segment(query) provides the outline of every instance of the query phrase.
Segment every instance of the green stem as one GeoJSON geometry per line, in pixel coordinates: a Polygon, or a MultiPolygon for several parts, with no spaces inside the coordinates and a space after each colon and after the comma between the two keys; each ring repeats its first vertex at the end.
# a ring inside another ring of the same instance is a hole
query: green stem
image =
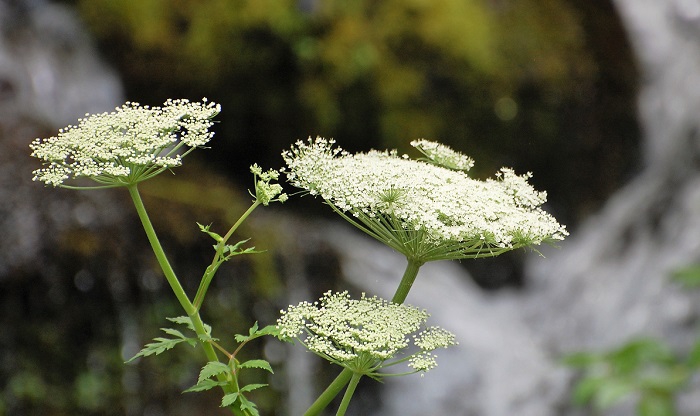
{"type": "Polygon", "coordinates": [[[215,274],[223,260],[223,253],[226,243],[237,229],[247,217],[262,203],[256,200],[230,229],[220,242],[217,243],[216,249],[216,253],[210,265],[203,276],[196,294],[194,300],[193,304],[196,310],[200,309],[209,286],[215,274]]]}
{"type": "Polygon", "coordinates": [[[420,268],[424,263],[424,262],[416,260],[407,257],[408,263],[406,269],[399,285],[391,301],[394,303],[402,304],[405,300],[414,282],[420,268]]]}
{"type": "Polygon", "coordinates": [[[155,230],[150,220],[136,185],[134,184],[127,187],[135,206],[136,210],[158,262],[170,286],[182,307],[189,316],[196,311],[175,274],[168,260],[156,234],[155,230]]]}
{"type": "Polygon", "coordinates": [[[343,370],[336,378],[317,399],[304,414],[304,416],[315,416],[320,414],[323,409],[331,402],[350,381],[354,374],[351,370],[344,368],[343,370]]]}
{"type": "MultiPolygon", "coordinates": [[[[136,183],[127,187],[134,203],[136,210],[158,262],[166,278],[180,304],[191,320],[195,331],[200,339],[203,348],[208,361],[219,361],[218,357],[211,343],[202,340],[209,337],[202,320],[197,310],[190,301],[173,270],[161,245],[146,210],[137,188],[136,183]]],[[[225,385],[223,389],[225,393],[231,393],[233,390],[230,385],[225,385]]],[[[226,381],[224,376],[220,376],[219,381],[226,381]]]]}
{"type": "Polygon", "coordinates": [[[355,390],[363,374],[357,373],[353,373],[353,374],[343,397],[342,401],[336,414],[336,416],[344,416],[346,412],[355,390]]]}

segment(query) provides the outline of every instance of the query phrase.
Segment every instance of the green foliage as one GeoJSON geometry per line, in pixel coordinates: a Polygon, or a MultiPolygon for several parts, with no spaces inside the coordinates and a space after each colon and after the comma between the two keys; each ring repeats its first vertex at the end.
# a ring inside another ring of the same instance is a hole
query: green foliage
{"type": "MultiPolygon", "coordinates": [[[[182,342],[186,342],[194,348],[197,344],[197,337],[187,337],[178,330],[170,328],[161,328],[162,331],[169,335],[173,336],[175,338],[170,338],[158,337],[153,339],[154,342],[146,344],[144,348],[138,353],[127,361],[127,363],[132,361],[139,357],[145,357],[153,355],[158,355],[167,350],[171,349],[182,342]]],[[[194,332],[191,320],[186,317],[178,317],[176,318],[166,318],[172,322],[185,325],[194,332]]],[[[209,332],[211,329],[209,326],[209,332]]]]}
{"type": "Polygon", "coordinates": [[[240,375],[242,369],[261,369],[273,373],[270,363],[262,359],[255,359],[239,362],[236,358],[242,347],[251,340],[267,335],[275,335],[274,326],[269,326],[259,330],[257,322],[249,330],[248,335],[236,335],[235,338],[240,344],[233,354],[228,354],[230,359],[228,364],[217,361],[210,361],[200,371],[196,385],[185,390],[185,392],[199,392],[218,387],[224,388],[225,393],[221,403],[222,407],[235,407],[246,414],[255,416],[259,414],[257,406],[243,394],[267,386],[267,384],[257,383],[252,383],[240,385],[240,375]]]}
{"type": "MultiPolygon", "coordinates": [[[[677,416],[675,398],[700,368],[700,338],[699,336],[687,354],[683,356],[674,353],[663,340],[650,338],[632,340],[615,349],[598,353],[584,352],[569,355],[564,359],[564,363],[583,372],[583,376],[577,383],[573,393],[573,401],[579,405],[590,404],[596,409],[600,410],[611,407],[624,398],[636,394],[637,406],[637,415],[642,416],[677,416]]],[[[672,274],[671,279],[688,289],[697,288],[700,284],[700,266],[695,265],[681,269],[672,274]]]]}
{"type": "Polygon", "coordinates": [[[269,325],[261,329],[260,330],[256,321],[253,326],[249,330],[248,335],[236,334],[235,337],[236,341],[240,343],[248,342],[259,337],[268,335],[275,336],[279,335],[279,329],[274,325],[269,325]]]}
{"type": "Polygon", "coordinates": [[[681,269],[675,272],[672,277],[674,281],[680,284],[684,287],[689,289],[696,288],[700,287],[700,266],[696,265],[681,269]]]}
{"type": "MultiPolygon", "coordinates": [[[[262,251],[257,251],[255,247],[241,248],[243,244],[247,243],[251,239],[245,239],[233,244],[225,244],[222,248],[222,253],[224,255],[219,264],[229,260],[235,256],[243,254],[253,254],[262,253],[262,251]]],[[[201,224],[197,223],[201,231],[213,238],[217,243],[221,243],[224,240],[221,236],[209,230],[210,225],[204,226],[201,224]]],[[[218,245],[214,245],[214,250],[218,249],[218,245]]]]}
{"type": "MultiPolygon", "coordinates": [[[[270,325],[260,329],[257,322],[249,330],[247,335],[236,334],[235,339],[240,344],[233,353],[225,353],[229,358],[229,364],[218,361],[211,361],[206,363],[200,372],[196,384],[185,390],[184,392],[200,392],[209,390],[213,388],[223,388],[224,392],[233,391],[224,395],[221,406],[225,407],[236,406],[247,415],[258,415],[257,406],[243,394],[267,386],[267,384],[253,383],[239,385],[241,370],[246,369],[262,369],[272,374],[274,372],[269,362],[262,359],[253,359],[241,362],[236,359],[237,355],[248,342],[266,335],[276,335],[278,332],[275,326],[270,325]]],[[[160,354],[184,342],[194,347],[198,344],[198,337],[186,337],[180,330],[169,328],[161,328],[161,330],[174,338],[157,337],[127,362],[131,362],[137,358],[160,354]]],[[[167,318],[169,321],[186,326],[194,333],[194,327],[190,318],[182,317],[167,318]]],[[[218,339],[211,337],[211,326],[205,325],[207,337],[199,337],[200,342],[215,343],[218,339]]]]}
{"type": "Polygon", "coordinates": [[[591,404],[597,411],[608,408],[634,393],[637,398],[637,413],[641,416],[676,416],[674,400],[677,393],[684,387],[698,366],[698,359],[700,355],[700,338],[689,356],[684,358],[675,355],[663,341],[648,338],[633,340],[615,349],[599,353],[587,352],[576,353],[565,358],[564,363],[583,372],[582,378],[578,381],[573,393],[573,401],[578,405],[591,404]]]}

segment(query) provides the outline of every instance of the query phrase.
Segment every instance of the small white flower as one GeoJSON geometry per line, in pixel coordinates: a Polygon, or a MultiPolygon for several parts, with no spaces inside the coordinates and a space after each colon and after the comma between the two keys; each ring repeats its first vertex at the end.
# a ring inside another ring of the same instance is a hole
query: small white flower
{"type": "Polygon", "coordinates": [[[342,216],[374,237],[409,257],[422,261],[493,256],[512,249],[554,240],[561,240],[569,233],[554,218],[539,207],[546,201],[546,193],[537,191],[527,182],[531,174],[517,175],[510,169],[503,168],[495,178],[482,181],[470,178],[465,172],[473,163],[469,158],[443,145],[423,140],[413,143],[430,158],[430,162],[399,157],[396,151],[372,151],[352,155],[334,146],[334,141],[318,138],[306,142],[300,141],[282,155],[287,165],[285,172],[290,183],[324,199],[342,216]]]}
{"type": "Polygon", "coordinates": [[[432,365],[427,365],[427,354],[435,349],[456,344],[454,335],[440,327],[431,327],[421,332],[416,333],[424,324],[429,316],[427,312],[411,306],[389,302],[375,297],[369,298],[364,295],[358,300],[351,299],[347,292],[333,293],[329,291],[316,303],[302,302],[282,312],[277,324],[281,338],[298,338],[307,349],[332,362],[373,377],[378,377],[377,370],[394,364],[398,361],[386,362],[411,345],[410,336],[419,351],[399,361],[409,360],[409,366],[416,371],[427,371],[436,365],[432,356],[432,365]]]}
{"type": "Polygon", "coordinates": [[[183,157],[195,148],[205,145],[214,135],[208,130],[213,124],[212,120],[221,110],[219,105],[203,99],[200,104],[186,100],[169,100],[161,107],[151,107],[129,102],[109,113],[89,115],[79,121],[77,126],[69,126],[60,130],[57,136],[44,139],[35,139],[30,145],[32,155],[43,161],[45,167],[34,171],[34,180],[55,186],[73,187],[63,183],[69,179],[88,178],[98,183],[100,187],[126,186],[148,179],[166,170],[180,165],[183,157]]]}

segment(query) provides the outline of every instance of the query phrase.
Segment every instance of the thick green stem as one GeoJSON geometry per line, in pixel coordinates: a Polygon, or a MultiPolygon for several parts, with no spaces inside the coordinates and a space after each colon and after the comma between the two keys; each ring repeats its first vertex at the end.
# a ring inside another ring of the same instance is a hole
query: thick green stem
{"type": "Polygon", "coordinates": [[[420,268],[425,262],[415,260],[408,257],[408,264],[401,281],[391,301],[394,303],[402,304],[405,300],[414,282],[420,268]]]}
{"type": "Polygon", "coordinates": [[[156,234],[155,230],[151,222],[139,193],[136,184],[127,187],[134,203],[136,210],[158,262],[168,282],[176,297],[188,316],[196,311],[193,305],[190,301],[174,272],[168,260],[156,234]]]}
{"type": "Polygon", "coordinates": [[[304,414],[304,416],[315,416],[320,414],[326,407],[340,392],[350,381],[353,375],[352,371],[346,368],[343,369],[343,370],[336,378],[317,399],[304,414]]]}
{"type": "Polygon", "coordinates": [[[350,381],[343,397],[342,401],[336,414],[336,416],[344,416],[346,412],[355,390],[363,374],[357,373],[353,373],[350,381]]]}
{"type": "MultiPolygon", "coordinates": [[[[189,299],[173,270],[160,243],[154,228],[151,222],[139,193],[136,184],[127,187],[134,203],[137,212],[157,260],[169,284],[180,304],[191,320],[195,331],[201,340],[205,339],[209,337],[202,320],[197,310],[189,299]]],[[[219,361],[218,357],[211,343],[204,341],[200,341],[208,361],[219,361]]],[[[234,391],[228,384],[222,388],[226,393],[230,393],[234,391]]],[[[227,381],[222,376],[219,381],[227,381]]]]}

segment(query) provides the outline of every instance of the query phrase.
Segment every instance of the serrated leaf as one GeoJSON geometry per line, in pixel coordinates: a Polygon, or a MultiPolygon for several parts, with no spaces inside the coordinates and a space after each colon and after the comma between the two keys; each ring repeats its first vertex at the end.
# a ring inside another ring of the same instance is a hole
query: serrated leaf
{"type": "Polygon", "coordinates": [[[211,361],[204,366],[200,372],[198,379],[198,383],[206,379],[209,379],[213,376],[221,374],[231,375],[231,368],[227,365],[223,363],[216,361],[211,361]]]}
{"type": "Polygon", "coordinates": [[[200,334],[202,335],[198,335],[198,339],[202,341],[202,342],[219,341],[219,339],[214,337],[212,337],[208,334],[200,334]]]}
{"type": "Polygon", "coordinates": [[[258,324],[257,320],[249,330],[249,336],[251,336],[255,335],[259,328],[258,324]]]}
{"type": "Polygon", "coordinates": [[[259,416],[259,411],[258,413],[257,407],[254,403],[247,399],[242,395],[241,396],[240,394],[239,399],[241,403],[240,408],[242,410],[246,410],[253,416],[259,416]]]}
{"type": "Polygon", "coordinates": [[[270,335],[275,336],[279,335],[280,331],[280,329],[275,325],[269,325],[257,331],[256,335],[263,336],[270,335]]]}
{"type": "Polygon", "coordinates": [[[139,357],[145,357],[153,355],[158,355],[167,350],[171,349],[178,344],[187,340],[183,339],[171,339],[158,337],[153,339],[154,342],[149,343],[145,345],[143,349],[133,357],[127,361],[127,363],[132,361],[139,357]]]}
{"type": "Polygon", "coordinates": [[[249,341],[252,339],[267,335],[272,335],[276,336],[279,332],[279,329],[274,325],[269,325],[259,330],[258,322],[254,322],[256,323],[249,329],[249,335],[237,334],[234,335],[235,340],[240,343],[242,342],[249,341]]]}
{"type": "Polygon", "coordinates": [[[251,391],[264,387],[268,386],[268,384],[249,384],[240,388],[240,392],[247,392],[251,391]]]}
{"type": "Polygon", "coordinates": [[[189,337],[187,337],[179,331],[171,328],[160,328],[161,330],[170,335],[175,336],[184,340],[185,340],[189,337]]]}
{"type": "Polygon", "coordinates": [[[234,337],[235,340],[240,343],[246,341],[250,340],[258,329],[258,325],[257,320],[249,330],[249,335],[235,334],[234,337]]]}
{"type": "Polygon", "coordinates": [[[238,392],[233,392],[235,393],[230,393],[223,396],[221,404],[221,407],[228,407],[234,404],[238,399],[240,395],[238,392]]]}
{"type": "Polygon", "coordinates": [[[194,327],[190,318],[186,316],[177,316],[179,317],[170,318],[170,317],[166,318],[167,320],[172,322],[175,323],[185,325],[190,329],[194,330],[194,327]]]}
{"type": "Polygon", "coordinates": [[[239,364],[238,368],[255,368],[264,369],[274,375],[274,371],[268,361],[260,359],[252,359],[254,360],[249,360],[239,364]]]}
{"type": "Polygon", "coordinates": [[[208,390],[217,387],[223,386],[229,384],[226,382],[221,382],[210,379],[206,379],[200,381],[195,385],[183,391],[183,393],[188,392],[199,392],[208,390]]]}

